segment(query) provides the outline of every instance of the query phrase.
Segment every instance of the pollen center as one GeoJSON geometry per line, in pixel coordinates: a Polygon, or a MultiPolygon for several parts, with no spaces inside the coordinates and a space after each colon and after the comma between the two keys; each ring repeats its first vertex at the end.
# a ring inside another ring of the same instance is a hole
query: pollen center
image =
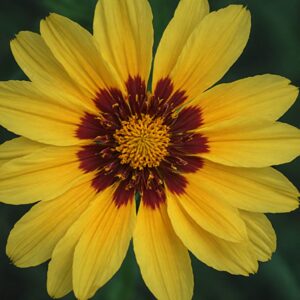
{"type": "Polygon", "coordinates": [[[140,118],[133,116],[127,121],[122,121],[122,127],[114,133],[114,138],[119,145],[114,149],[120,153],[119,157],[122,164],[129,164],[132,168],[141,170],[146,167],[157,167],[168,153],[167,148],[170,142],[169,127],[163,124],[163,119],[159,118],[153,119],[150,115],[145,115],[140,118]]]}

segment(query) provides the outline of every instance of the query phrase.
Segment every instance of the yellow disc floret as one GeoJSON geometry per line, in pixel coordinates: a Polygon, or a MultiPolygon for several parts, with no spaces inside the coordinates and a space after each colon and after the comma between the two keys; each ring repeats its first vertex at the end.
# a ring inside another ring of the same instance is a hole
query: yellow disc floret
{"type": "Polygon", "coordinates": [[[163,118],[158,118],[154,119],[148,115],[144,115],[141,117],[133,116],[127,121],[122,121],[122,127],[114,133],[114,138],[119,145],[114,149],[120,153],[119,157],[122,164],[129,164],[132,168],[141,170],[146,167],[157,167],[168,153],[167,148],[170,142],[169,127],[163,124],[163,118]]]}

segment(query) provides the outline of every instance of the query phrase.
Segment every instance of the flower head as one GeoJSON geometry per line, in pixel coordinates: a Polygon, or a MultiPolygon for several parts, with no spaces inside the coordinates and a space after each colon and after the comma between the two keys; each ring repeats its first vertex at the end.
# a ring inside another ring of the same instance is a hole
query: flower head
{"type": "Polygon", "coordinates": [[[55,298],[61,297],[73,290],[77,299],[87,300],[117,272],[125,256],[132,237],[135,253],[144,281],[157,299],[191,299],[193,292],[193,276],[188,250],[205,263],[213,268],[235,274],[246,275],[256,272],[259,261],[269,260],[276,247],[276,238],[273,228],[264,213],[287,212],[298,207],[298,191],[288,180],[271,166],[291,161],[300,154],[300,134],[298,129],[276,121],[297,99],[298,91],[287,79],[271,74],[257,76],[214,86],[223,76],[242,53],[248,39],[250,30],[250,13],[244,8],[236,4],[210,14],[207,0],[181,0],[173,18],[164,33],[155,56],[151,90],[147,90],[152,60],[153,31],[151,8],[146,0],[100,0],[96,8],[93,35],[69,19],[53,14],[41,22],[41,35],[23,31],[10,43],[14,57],[31,81],[10,81],[0,83],[0,123],[21,136],[0,146],[0,201],[12,204],[38,203],[16,224],[8,239],[7,254],[17,266],[26,267],[38,265],[50,259],[47,283],[48,293],[55,298]],[[140,206],[136,209],[136,198],[140,198],[140,206]]]}

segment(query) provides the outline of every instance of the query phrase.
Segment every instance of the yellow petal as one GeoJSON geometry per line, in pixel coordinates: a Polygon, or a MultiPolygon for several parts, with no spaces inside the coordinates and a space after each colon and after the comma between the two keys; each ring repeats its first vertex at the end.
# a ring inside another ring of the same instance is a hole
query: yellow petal
{"type": "Polygon", "coordinates": [[[249,211],[258,212],[287,212],[296,209],[299,204],[298,198],[300,194],[294,185],[283,175],[279,172],[272,168],[241,168],[225,166],[206,161],[202,169],[198,172],[188,176],[201,183],[201,189],[208,193],[212,198],[217,199],[222,202],[224,201],[237,208],[249,211]]]}
{"type": "Polygon", "coordinates": [[[175,65],[179,56],[183,49],[188,39],[196,27],[209,12],[209,5],[207,0],[181,0],[178,5],[173,18],[170,22],[165,31],[160,42],[155,56],[153,76],[153,90],[158,82],[158,80],[168,76],[171,72],[175,65]]]}
{"type": "Polygon", "coordinates": [[[65,102],[63,98],[59,98],[58,94],[56,99],[51,97],[37,89],[31,82],[21,81],[0,82],[0,123],[9,130],[17,134],[42,143],[58,145],[74,145],[79,143],[80,141],[75,135],[78,125],[83,114],[77,107],[65,102]]]}
{"type": "Polygon", "coordinates": [[[17,158],[6,163],[0,168],[0,201],[6,203],[15,205],[36,202],[40,200],[50,200],[55,198],[65,192],[77,183],[88,180],[88,178],[79,168],[79,162],[77,156],[77,152],[81,149],[78,147],[53,147],[49,146],[43,148],[23,157],[17,158]]]}
{"type": "Polygon", "coordinates": [[[200,260],[209,266],[221,271],[226,271],[232,274],[243,275],[247,276],[248,274],[257,272],[258,265],[254,255],[250,250],[247,242],[239,243],[232,243],[219,238],[209,233],[196,224],[196,222],[190,218],[182,207],[179,199],[173,198],[168,200],[168,213],[175,231],[178,236],[189,250],[200,260]]]}
{"type": "Polygon", "coordinates": [[[45,202],[41,202],[32,207],[29,212],[24,215],[15,225],[10,234],[8,239],[6,251],[8,256],[12,259],[13,263],[19,267],[28,267],[38,265],[49,259],[55,246],[64,235],[68,229],[86,208],[90,201],[95,195],[95,191],[89,182],[71,189],[54,200],[45,202]]]}
{"type": "Polygon", "coordinates": [[[189,255],[187,250],[175,234],[172,227],[167,213],[165,204],[160,205],[160,207],[153,209],[141,204],[138,215],[136,228],[133,240],[135,253],[141,272],[143,279],[148,287],[157,299],[188,300],[192,299],[193,289],[193,275],[189,255]]]}
{"type": "Polygon", "coordinates": [[[153,35],[152,20],[152,15],[151,8],[147,0],[102,0],[97,3],[94,21],[94,36],[98,44],[102,55],[117,71],[122,80],[126,82],[129,76],[133,77],[139,75],[147,82],[151,66],[152,56],[153,35]]]}
{"type": "Polygon", "coordinates": [[[204,189],[202,187],[203,183],[199,179],[196,172],[196,174],[189,174],[184,177],[188,180],[188,184],[183,193],[179,195],[168,192],[168,197],[170,200],[175,199],[174,201],[179,201],[186,212],[197,224],[207,231],[225,240],[235,242],[239,242],[247,239],[246,227],[243,221],[240,217],[238,210],[225,202],[214,197],[204,189]]]}
{"type": "Polygon", "coordinates": [[[241,117],[250,118],[256,118],[260,116],[271,121],[275,121],[285,113],[295,101],[298,95],[298,89],[290,84],[289,79],[274,75],[267,74],[258,76],[246,78],[232,83],[221,84],[196,97],[193,103],[200,106],[202,114],[203,122],[206,126],[214,123],[241,117]]]}
{"type": "Polygon", "coordinates": [[[106,283],[118,270],[126,255],[132,235],[136,216],[134,200],[128,202],[128,204],[117,207],[113,199],[113,188],[103,192],[96,201],[94,209],[94,213],[91,217],[75,249],[73,267],[73,277],[74,293],[78,299],[88,299],[92,297],[98,289],[106,283]]]}
{"type": "Polygon", "coordinates": [[[41,144],[30,140],[23,137],[18,137],[20,138],[15,138],[0,145],[0,167],[5,163],[13,159],[25,156],[26,155],[30,154],[42,148],[46,147],[46,145],[45,144],[41,144]]]}
{"type": "Polygon", "coordinates": [[[78,84],[78,82],[74,82],[66,72],[60,63],[55,58],[50,50],[40,35],[32,32],[20,32],[11,43],[11,50],[18,64],[29,78],[32,81],[47,90],[47,94],[51,93],[56,94],[62,90],[67,94],[72,95],[76,98],[81,98],[81,100],[85,99],[85,102],[81,101],[83,105],[87,105],[89,97],[91,97],[90,93],[78,84]]]}
{"type": "Polygon", "coordinates": [[[218,163],[231,166],[244,167],[266,167],[286,163],[296,158],[300,153],[300,133],[299,129],[284,123],[276,122],[263,121],[259,119],[254,121],[237,118],[231,121],[225,121],[210,127],[204,127],[200,130],[208,139],[209,152],[201,154],[201,156],[218,163]]]}
{"type": "Polygon", "coordinates": [[[50,16],[41,22],[41,35],[57,60],[62,64],[64,68],[74,81],[88,90],[91,94],[95,95],[101,88],[120,87],[120,84],[117,78],[116,73],[103,59],[98,51],[91,34],[76,23],[66,18],[56,14],[51,14],[50,16]]]}
{"type": "Polygon", "coordinates": [[[276,249],[276,235],[271,223],[268,219],[264,214],[241,211],[241,216],[244,220],[246,224],[250,242],[254,252],[256,254],[258,261],[267,261],[271,258],[272,254],[276,249]]]}
{"type": "Polygon", "coordinates": [[[250,29],[250,13],[241,6],[235,5],[231,5],[226,8],[211,13],[204,18],[191,35],[179,57],[177,64],[171,73],[171,78],[173,81],[176,89],[185,90],[189,96],[190,100],[204,91],[215,83],[220,80],[241,54],[248,40],[250,29]]]}

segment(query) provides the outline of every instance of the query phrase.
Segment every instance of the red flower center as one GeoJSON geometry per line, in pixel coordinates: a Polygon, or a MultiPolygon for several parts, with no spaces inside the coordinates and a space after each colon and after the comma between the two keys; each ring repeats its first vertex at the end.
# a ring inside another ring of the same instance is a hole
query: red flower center
{"type": "Polygon", "coordinates": [[[78,154],[81,163],[80,167],[85,172],[97,172],[92,184],[98,192],[112,185],[116,185],[114,200],[118,206],[125,204],[133,199],[134,193],[139,193],[144,203],[154,208],[166,199],[165,191],[166,187],[173,193],[182,194],[187,184],[184,174],[194,172],[202,167],[202,160],[197,154],[208,151],[206,138],[194,131],[202,125],[200,108],[191,106],[182,108],[182,104],[187,98],[184,91],[173,91],[173,85],[168,78],[159,81],[153,95],[146,94],[145,83],[138,77],[127,80],[127,93],[125,97],[118,89],[101,90],[94,101],[99,109],[99,115],[86,114],[77,130],[77,138],[93,140],[92,144],[85,146],[78,154]]]}

